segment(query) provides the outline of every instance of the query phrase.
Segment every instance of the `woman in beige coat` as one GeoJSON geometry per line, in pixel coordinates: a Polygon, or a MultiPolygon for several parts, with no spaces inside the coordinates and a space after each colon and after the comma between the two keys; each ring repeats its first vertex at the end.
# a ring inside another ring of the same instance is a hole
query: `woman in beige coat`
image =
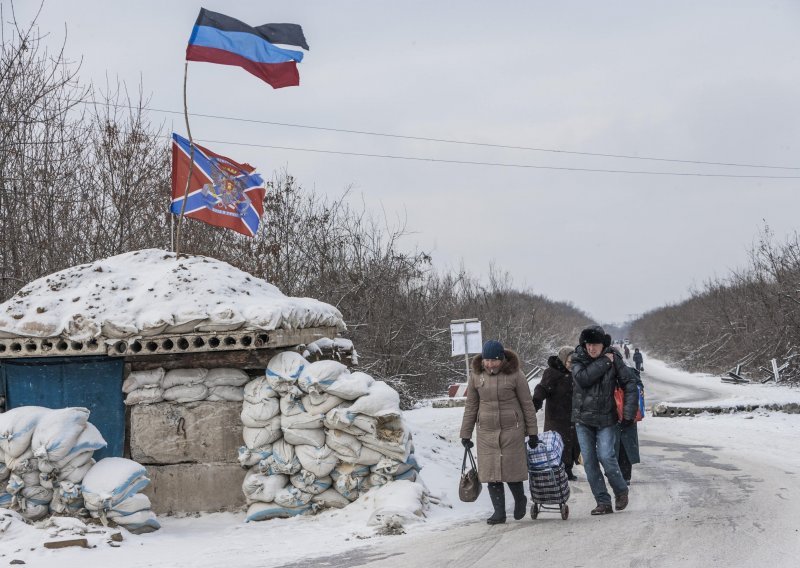
{"type": "Polygon", "coordinates": [[[485,343],[481,354],[473,359],[467,390],[467,399],[460,434],[464,447],[469,448],[473,446],[471,439],[473,430],[477,424],[478,473],[480,481],[487,483],[494,510],[493,515],[486,520],[488,524],[504,523],[506,518],[503,482],[508,484],[515,501],[514,518],[518,520],[525,516],[527,502],[522,483],[528,479],[525,435],[529,435],[528,446],[535,447],[538,443],[537,420],[528,383],[520,369],[519,358],[513,351],[504,349],[500,342],[491,339],[485,343]]]}

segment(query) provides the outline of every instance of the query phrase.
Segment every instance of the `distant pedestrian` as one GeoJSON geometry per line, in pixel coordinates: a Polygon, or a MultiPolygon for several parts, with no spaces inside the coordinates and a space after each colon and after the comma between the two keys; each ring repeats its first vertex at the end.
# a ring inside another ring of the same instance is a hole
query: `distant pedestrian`
{"type": "Polygon", "coordinates": [[[630,359],[630,355],[631,355],[628,345],[624,345],[624,356],[626,360],[630,359]]]}
{"type": "Polygon", "coordinates": [[[525,516],[527,505],[523,482],[528,480],[527,457],[524,435],[528,434],[528,445],[532,448],[538,444],[537,420],[528,383],[520,368],[519,358],[513,351],[505,349],[499,341],[491,340],[485,343],[481,354],[472,359],[472,368],[468,381],[466,403],[460,433],[462,444],[467,448],[472,447],[472,433],[477,422],[478,475],[480,482],[487,482],[494,513],[486,520],[489,525],[504,523],[506,519],[504,481],[508,484],[515,501],[514,518],[520,520],[525,516]]]}
{"type": "Polygon", "coordinates": [[[575,426],[571,419],[572,411],[573,379],[569,369],[571,365],[570,357],[575,349],[570,346],[560,348],[557,355],[551,355],[548,359],[548,367],[544,372],[541,380],[533,392],[533,402],[537,412],[544,404],[545,410],[545,417],[544,430],[558,431],[564,444],[562,459],[569,480],[577,480],[573,472],[573,466],[580,452],[575,426]]]}
{"type": "MultiPolygon", "coordinates": [[[[621,421],[618,425],[619,429],[619,433],[616,451],[620,470],[627,485],[630,485],[632,477],[632,468],[634,464],[640,463],[638,431],[637,423],[634,421],[624,427],[621,421]]],[[[644,391],[640,375],[638,371],[631,369],[635,376],[638,389],[643,393],[644,391]]]]}
{"type": "Polygon", "coordinates": [[[633,356],[633,360],[636,368],[639,372],[644,372],[643,363],[643,356],[639,349],[640,348],[635,348],[633,356]]]}
{"type": "Polygon", "coordinates": [[[615,449],[618,436],[618,419],[614,395],[615,388],[619,385],[624,389],[624,419],[621,424],[626,427],[633,423],[638,405],[638,392],[633,372],[624,362],[618,351],[610,347],[610,338],[599,325],[582,330],[578,345],[572,359],[572,372],[574,380],[573,415],[582,455],[584,467],[597,507],[591,511],[592,516],[613,513],[610,495],[603,477],[603,471],[610,484],[615,496],[615,507],[618,512],[625,509],[628,503],[628,487],[620,470],[615,449]]]}

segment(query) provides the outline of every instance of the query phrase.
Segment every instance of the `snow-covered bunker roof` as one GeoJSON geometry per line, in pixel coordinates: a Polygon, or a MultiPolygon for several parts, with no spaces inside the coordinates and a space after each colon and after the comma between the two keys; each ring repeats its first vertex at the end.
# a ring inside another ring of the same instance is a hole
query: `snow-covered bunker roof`
{"type": "Polygon", "coordinates": [[[61,338],[78,342],[147,337],[164,334],[208,333],[253,330],[295,330],[326,327],[345,330],[342,314],[334,307],[314,299],[287,297],[275,286],[219,260],[202,256],[183,256],[176,260],[176,254],[157,249],[147,249],[127,253],[66,269],[31,282],[0,306],[0,338],[61,338]]]}

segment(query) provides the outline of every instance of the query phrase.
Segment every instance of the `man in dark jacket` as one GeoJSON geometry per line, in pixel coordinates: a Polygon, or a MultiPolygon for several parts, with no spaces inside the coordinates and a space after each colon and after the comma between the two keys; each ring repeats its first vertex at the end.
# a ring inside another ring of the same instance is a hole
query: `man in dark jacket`
{"type": "Polygon", "coordinates": [[[633,360],[637,370],[640,372],[644,372],[643,365],[643,356],[639,349],[635,348],[633,356],[633,360]]]}
{"type": "Polygon", "coordinates": [[[610,497],[603,476],[604,470],[615,496],[616,511],[622,511],[628,504],[628,487],[620,470],[615,451],[618,432],[618,419],[613,391],[619,385],[624,391],[623,418],[621,424],[626,427],[634,422],[638,403],[638,393],[635,379],[618,352],[610,347],[611,339],[600,326],[594,326],[581,331],[578,348],[572,358],[572,372],[575,383],[573,397],[573,416],[583,458],[585,472],[597,504],[596,508],[591,511],[592,516],[613,513],[610,497]]]}

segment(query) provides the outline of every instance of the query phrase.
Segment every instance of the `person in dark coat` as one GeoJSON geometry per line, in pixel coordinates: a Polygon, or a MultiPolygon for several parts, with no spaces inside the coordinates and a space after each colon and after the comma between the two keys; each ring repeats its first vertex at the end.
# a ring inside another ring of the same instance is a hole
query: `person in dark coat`
{"type": "Polygon", "coordinates": [[[638,391],[633,372],[624,362],[620,353],[610,347],[611,339],[600,326],[592,326],[581,331],[578,346],[572,358],[572,372],[574,380],[573,407],[573,419],[575,423],[583,459],[584,467],[597,507],[591,511],[592,516],[613,513],[610,495],[603,477],[603,471],[610,484],[615,496],[615,507],[618,512],[628,505],[628,487],[620,470],[615,449],[619,432],[617,412],[614,391],[618,385],[624,389],[623,416],[622,424],[625,428],[633,423],[638,408],[638,391]]]}
{"type": "Polygon", "coordinates": [[[635,348],[633,356],[633,360],[637,371],[642,372],[644,371],[643,366],[643,356],[639,349],[640,348],[635,348]]]}
{"type": "Polygon", "coordinates": [[[626,360],[630,359],[631,354],[628,345],[624,345],[624,356],[626,360]]]}
{"type": "Polygon", "coordinates": [[[573,378],[568,368],[570,355],[575,351],[572,346],[561,347],[557,355],[553,355],[548,358],[548,368],[544,371],[541,381],[534,389],[533,396],[533,402],[537,411],[545,405],[545,417],[544,430],[558,431],[564,444],[562,459],[569,480],[576,480],[572,468],[580,453],[575,426],[571,421],[573,388],[573,378]]]}
{"type": "MultiPolygon", "coordinates": [[[[624,428],[620,422],[619,426],[619,433],[616,451],[621,472],[625,480],[627,485],[630,485],[632,474],[632,466],[640,462],[638,431],[637,423],[635,421],[624,428]]],[[[635,375],[638,388],[644,393],[643,384],[639,372],[636,370],[631,370],[635,375]]]]}

